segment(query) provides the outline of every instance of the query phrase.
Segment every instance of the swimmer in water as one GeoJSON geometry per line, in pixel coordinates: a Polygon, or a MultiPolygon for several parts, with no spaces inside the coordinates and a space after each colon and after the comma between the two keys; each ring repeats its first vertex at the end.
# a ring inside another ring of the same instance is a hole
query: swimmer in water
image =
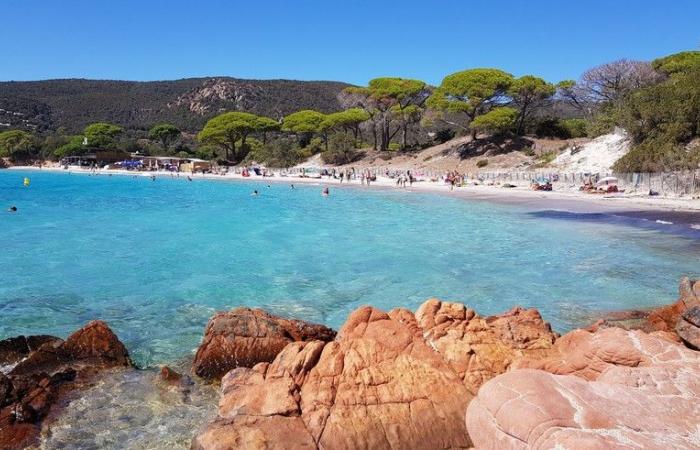
{"type": "Polygon", "coordinates": [[[295,189],[295,187],[292,183],[290,186],[291,189],[295,189]]]}
{"type": "Polygon", "coordinates": [[[329,196],[329,189],[328,187],[324,187],[322,193],[323,196],[329,196]]]}
{"type": "Polygon", "coordinates": [[[251,196],[258,196],[258,194],[259,194],[257,190],[254,190],[251,194],[251,196]]]}
{"type": "Polygon", "coordinates": [[[154,175],[150,177],[152,181],[155,181],[156,180],[156,176],[154,175]]]}
{"type": "Polygon", "coordinates": [[[17,212],[17,207],[15,206],[10,206],[12,207],[8,208],[8,212],[17,212]]]}
{"type": "Polygon", "coordinates": [[[187,177],[188,181],[190,181],[191,183],[192,179],[191,176],[188,175],[187,177]]]}

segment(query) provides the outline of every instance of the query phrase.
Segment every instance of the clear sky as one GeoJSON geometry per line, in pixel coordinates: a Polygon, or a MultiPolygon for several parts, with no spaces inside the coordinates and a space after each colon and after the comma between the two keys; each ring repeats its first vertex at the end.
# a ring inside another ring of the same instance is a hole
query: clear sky
{"type": "Polygon", "coordinates": [[[498,67],[517,75],[533,73],[552,81],[576,78],[587,68],[618,58],[645,59],[700,47],[700,0],[492,0],[464,1],[300,0],[191,0],[1,0],[0,53],[0,80],[29,80],[55,78],[85,78],[147,80],[226,75],[242,78],[276,78],[314,80],[340,80],[362,85],[377,76],[415,77],[436,85],[448,73],[472,67],[498,67]]]}

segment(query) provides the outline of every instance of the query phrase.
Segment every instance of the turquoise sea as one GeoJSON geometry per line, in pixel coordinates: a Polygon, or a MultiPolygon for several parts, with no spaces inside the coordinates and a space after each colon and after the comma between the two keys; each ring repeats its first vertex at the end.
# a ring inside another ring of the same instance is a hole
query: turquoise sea
{"type": "Polygon", "coordinates": [[[4,171],[0,173],[0,227],[3,245],[0,251],[0,339],[21,334],[54,334],[63,337],[91,319],[105,319],[125,343],[138,364],[145,367],[189,357],[199,343],[206,323],[214,312],[242,305],[261,307],[275,313],[339,327],[350,311],[366,303],[385,309],[401,306],[414,309],[431,296],[463,302],[484,315],[502,312],[516,305],[538,308],[559,332],[587,323],[595,312],[652,306],[675,300],[680,275],[700,276],[699,240],[620,222],[562,219],[550,214],[534,214],[526,209],[431,194],[355,188],[331,188],[331,197],[321,197],[319,186],[278,184],[174,179],[57,173],[4,171]],[[32,177],[29,189],[22,186],[24,176],[32,177]],[[4,212],[11,204],[18,206],[18,213],[4,212]],[[249,195],[254,188],[261,192],[257,198],[249,195]]]}

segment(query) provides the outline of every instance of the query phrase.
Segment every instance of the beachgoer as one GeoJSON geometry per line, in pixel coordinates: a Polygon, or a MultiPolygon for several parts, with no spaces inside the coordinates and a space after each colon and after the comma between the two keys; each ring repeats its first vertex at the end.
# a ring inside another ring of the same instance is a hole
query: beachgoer
{"type": "Polygon", "coordinates": [[[191,183],[192,179],[191,176],[188,175],[187,177],[188,181],[190,181],[191,183]]]}
{"type": "Polygon", "coordinates": [[[8,207],[8,212],[17,212],[17,207],[13,205],[9,209],[8,207]]]}
{"type": "Polygon", "coordinates": [[[295,189],[295,187],[292,183],[290,186],[291,189],[295,189]]]}
{"type": "Polygon", "coordinates": [[[251,196],[258,196],[259,194],[257,190],[254,190],[251,194],[251,196]]]}
{"type": "Polygon", "coordinates": [[[322,193],[323,196],[329,196],[329,189],[328,187],[324,187],[322,193]]]}

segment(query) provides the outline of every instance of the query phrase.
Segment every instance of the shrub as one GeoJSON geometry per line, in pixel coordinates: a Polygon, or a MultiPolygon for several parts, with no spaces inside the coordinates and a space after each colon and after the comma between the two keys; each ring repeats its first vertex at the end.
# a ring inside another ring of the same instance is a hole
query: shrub
{"type": "Polygon", "coordinates": [[[521,148],[521,152],[527,156],[531,157],[535,156],[535,150],[530,147],[526,147],[522,149],[521,148]]]}
{"type": "Polygon", "coordinates": [[[448,128],[446,129],[442,129],[437,131],[434,138],[435,142],[439,143],[440,144],[448,141],[454,138],[456,134],[454,130],[448,128]]]}
{"type": "Polygon", "coordinates": [[[564,119],[559,121],[562,127],[566,132],[568,138],[579,138],[587,136],[588,130],[587,121],[583,119],[577,118],[570,119],[564,119]]]}
{"type": "Polygon", "coordinates": [[[389,143],[388,147],[388,151],[392,151],[393,152],[398,151],[401,149],[401,145],[397,143],[389,143]]]}

